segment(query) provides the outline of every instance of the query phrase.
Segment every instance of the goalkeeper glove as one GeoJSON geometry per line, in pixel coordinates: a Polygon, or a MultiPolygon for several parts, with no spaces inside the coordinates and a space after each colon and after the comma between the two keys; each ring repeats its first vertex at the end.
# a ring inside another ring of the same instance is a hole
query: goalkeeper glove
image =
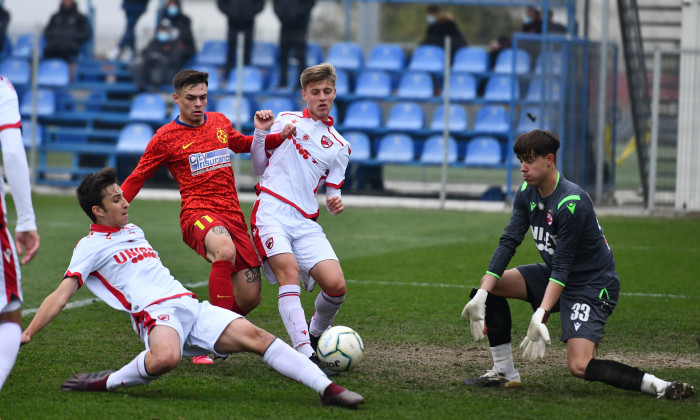
{"type": "Polygon", "coordinates": [[[488,294],[486,290],[482,289],[478,289],[475,295],[465,306],[461,315],[463,319],[470,319],[470,327],[472,335],[476,342],[484,337],[485,313],[486,306],[485,304],[488,294]]]}
{"type": "Polygon", "coordinates": [[[551,344],[550,336],[547,328],[545,324],[549,316],[549,312],[541,308],[538,308],[533,315],[526,336],[520,344],[520,348],[523,352],[523,358],[532,361],[543,358],[545,353],[546,344],[551,344]]]}

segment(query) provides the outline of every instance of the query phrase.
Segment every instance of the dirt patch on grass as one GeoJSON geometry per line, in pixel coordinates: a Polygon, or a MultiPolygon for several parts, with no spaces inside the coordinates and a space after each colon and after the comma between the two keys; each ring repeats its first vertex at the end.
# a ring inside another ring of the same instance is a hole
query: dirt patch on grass
{"type": "MultiPolygon", "coordinates": [[[[366,349],[365,358],[359,368],[362,372],[376,375],[376,377],[404,381],[408,384],[429,384],[437,382],[450,383],[460,383],[468,377],[478,376],[492,366],[492,360],[488,346],[476,345],[466,346],[460,349],[430,345],[419,345],[384,343],[375,342],[366,349]]],[[[652,372],[656,369],[667,368],[700,368],[700,357],[667,353],[624,354],[612,352],[601,352],[598,356],[605,359],[614,360],[652,372]]],[[[548,371],[568,374],[565,348],[548,347],[544,360],[533,362],[526,361],[521,357],[521,353],[516,344],[513,344],[514,362],[522,376],[538,376],[548,371]]]]}

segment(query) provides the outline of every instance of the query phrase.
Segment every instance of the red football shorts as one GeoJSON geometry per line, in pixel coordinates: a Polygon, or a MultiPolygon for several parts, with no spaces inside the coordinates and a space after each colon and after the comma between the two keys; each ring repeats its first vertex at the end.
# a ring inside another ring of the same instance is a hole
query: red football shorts
{"type": "Polygon", "coordinates": [[[244,222],[237,221],[225,216],[214,213],[203,213],[189,219],[182,227],[183,241],[200,255],[206,259],[205,237],[211,228],[218,226],[222,226],[226,228],[231,236],[236,250],[236,254],[234,266],[234,273],[246,269],[259,267],[260,263],[244,222]]]}

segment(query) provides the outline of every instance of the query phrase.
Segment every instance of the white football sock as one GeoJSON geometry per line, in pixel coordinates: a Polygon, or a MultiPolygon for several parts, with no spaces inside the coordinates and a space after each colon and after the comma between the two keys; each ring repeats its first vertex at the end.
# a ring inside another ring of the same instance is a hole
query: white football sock
{"type": "Polygon", "coordinates": [[[107,390],[113,390],[122,387],[128,387],[132,386],[145,385],[158,378],[163,375],[152,376],[147,373],[145,365],[145,356],[150,350],[144,350],[130,362],[119,370],[113,373],[108,377],[106,385],[107,390]]]}
{"type": "Polygon", "coordinates": [[[306,357],[293,349],[277,337],[266,350],[263,356],[263,360],[276,371],[285,376],[299,382],[321,394],[332,382],[318,367],[306,357]]]}
{"type": "Polygon", "coordinates": [[[315,311],[310,323],[309,332],[315,336],[320,336],[332,323],[340,308],[344,301],[346,294],[344,293],[338,296],[332,296],[323,291],[317,295],[315,302],[315,311]]]}
{"type": "Polygon", "coordinates": [[[663,396],[667,386],[671,383],[667,381],[665,381],[650,374],[645,373],[642,379],[641,392],[654,395],[658,397],[663,396]]]}
{"type": "Polygon", "coordinates": [[[309,357],[313,354],[313,350],[310,344],[304,310],[303,310],[300,299],[300,291],[301,289],[299,285],[285,285],[279,287],[278,304],[279,311],[286,329],[291,339],[294,349],[309,357]]]}
{"type": "Polygon", "coordinates": [[[494,362],[494,369],[502,372],[506,374],[506,377],[516,371],[513,360],[511,343],[506,343],[494,347],[490,347],[491,352],[494,362]]]}
{"type": "Polygon", "coordinates": [[[0,322],[0,390],[1,390],[15,363],[18,352],[20,347],[22,330],[20,325],[15,322],[8,321],[4,322],[0,322]]]}

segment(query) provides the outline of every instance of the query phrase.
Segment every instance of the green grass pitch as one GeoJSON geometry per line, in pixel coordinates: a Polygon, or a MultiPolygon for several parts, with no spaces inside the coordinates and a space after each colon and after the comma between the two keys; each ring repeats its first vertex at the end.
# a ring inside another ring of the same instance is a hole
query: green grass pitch
{"type": "MultiPolygon", "coordinates": [[[[73,419],[78,418],[129,419],[305,419],[328,418],[416,419],[563,418],[700,418],[700,395],[684,401],[668,401],[570,377],[565,363],[565,345],[559,341],[559,315],[553,315],[548,325],[554,342],[541,362],[524,362],[517,347],[526,331],[532,309],[525,302],[512,302],[514,359],[524,382],[519,389],[477,389],[461,385],[464,378],[482,374],[491,364],[487,342],[474,343],[460,314],[471,287],[477,285],[510,214],[349,207],[338,217],[323,212],[320,221],[339,257],[348,283],[348,296],[334,324],[353,327],[365,342],[365,359],[355,370],[337,376],[336,382],[364,395],[367,403],[356,412],[322,406],[316,393],[275,373],[256,355],[238,354],[209,366],[196,366],[184,358],[179,368],[149,385],[104,393],[70,393],[59,391],[60,383],[74,373],[120,368],[143,349],[126,314],[112,310],[101,302],[65,310],[21,350],[16,364],[0,395],[0,419],[73,419]]],[[[614,251],[622,285],[621,299],[607,326],[598,356],[623,361],[663,378],[690,382],[700,389],[700,285],[697,268],[700,257],[700,218],[666,219],[603,217],[599,220],[614,251]]],[[[36,258],[23,268],[24,310],[35,309],[62,279],[75,243],[88,232],[89,221],[71,196],[34,196],[42,246],[36,258]]],[[[180,203],[137,198],[130,209],[131,221],[142,227],[172,274],[206,300],[209,264],[182,243],[178,220],[180,203]]],[[[247,319],[289,342],[277,309],[277,288],[264,280],[262,302],[247,319]]],[[[511,265],[540,261],[530,237],[526,237],[511,265]]],[[[301,295],[308,317],[312,313],[314,293],[301,295]]],[[[89,291],[80,289],[71,302],[93,298],[89,291]]],[[[10,227],[14,230],[14,210],[10,205],[10,227]]],[[[32,318],[30,313],[22,319],[25,327],[32,318]]],[[[249,214],[251,205],[244,203],[244,211],[249,214]]]]}

